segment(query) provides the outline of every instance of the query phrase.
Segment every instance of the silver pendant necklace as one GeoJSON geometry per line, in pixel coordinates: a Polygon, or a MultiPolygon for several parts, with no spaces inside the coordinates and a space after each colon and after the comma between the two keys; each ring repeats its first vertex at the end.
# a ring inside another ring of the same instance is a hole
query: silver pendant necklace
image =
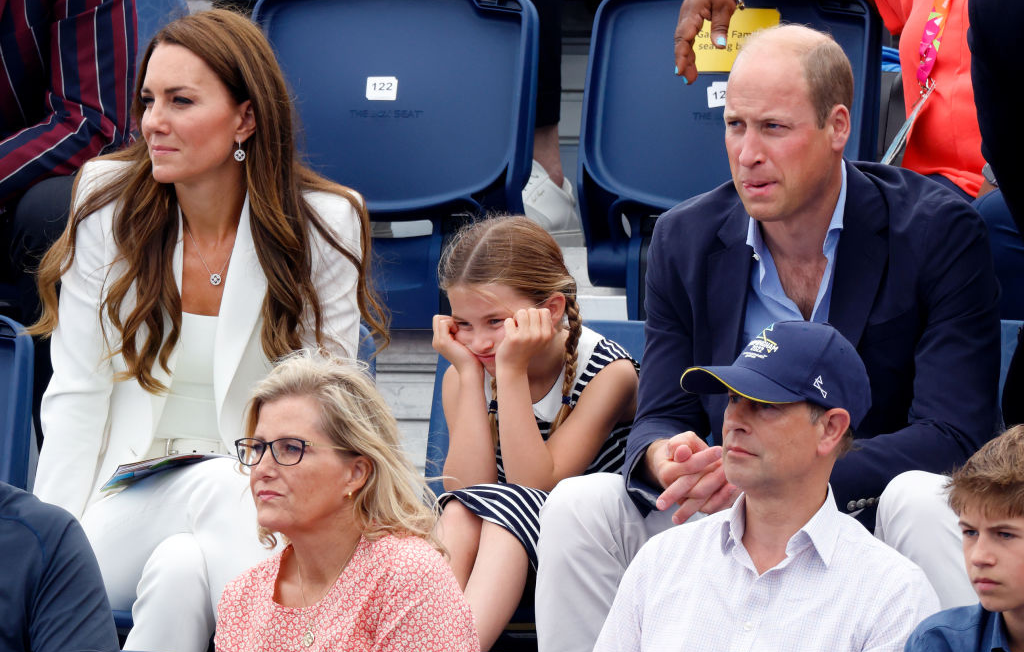
{"type": "Polygon", "coordinates": [[[218,286],[222,283],[223,275],[227,268],[233,251],[229,253],[228,257],[219,273],[213,273],[207,264],[195,239],[186,221],[182,219],[184,227],[191,240],[202,263],[209,275],[209,281],[212,286],[218,286]]]}

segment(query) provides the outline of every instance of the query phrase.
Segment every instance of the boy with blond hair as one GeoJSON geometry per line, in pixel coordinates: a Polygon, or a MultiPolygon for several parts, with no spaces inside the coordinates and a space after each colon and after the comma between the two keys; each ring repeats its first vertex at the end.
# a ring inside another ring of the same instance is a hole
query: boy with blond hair
{"type": "Polygon", "coordinates": [[[963,549],[967,573],[980,601],[979,605],[960,607],[939,612],[923,621],[908,640],[904,652],[989,652],[998,650],[1016,652],[1024,650],[1024,425],[1018,425],[986,444],[953,475],[950,484],[949,504],[958,516],[963,536],[963,549]]]}

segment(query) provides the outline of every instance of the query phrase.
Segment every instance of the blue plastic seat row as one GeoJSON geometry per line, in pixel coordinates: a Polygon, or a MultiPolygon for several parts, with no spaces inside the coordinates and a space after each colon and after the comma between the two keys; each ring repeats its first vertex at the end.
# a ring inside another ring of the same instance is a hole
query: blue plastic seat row
{"type": "Polygon", "coordinates": [[[387,300],[394,328],[427,328],[441,304],[435,274],[443,243],[464,219],[472,219],[489,211],[522,212],[521,191],[529,175],[533,134],[533,105],[536,92],[537,14],[530,1],[498,0],[260,0],[252,15],[270,39],[296,99],[310,165],[322,174],[363,194],[374,222],[430,221],[430,234],[404,238],[375,238],[374,278],[387,300]]]}
{"type": "Polygon", "coordinates": [[[0,315],[0,481],[10,484],[21,489],[27,489],[29,473],[30,447],[34,444],[32,433],[33,341],[20,324],[5,316],[0,315]]]}
{"type": "MultiPolygon", "coordinates": [[[[429,220],[431,233],[410,238],[375,238],[376,278],[393,313],[395,328],[428,328],[441,303],[434,276],[443,243],[460,222],[488,211],[522,211],[520,192],[530,171],[536,75],[537,17],[529,0],[260,0],[253,16],[269,36],[295,95],[311,164],[326,176],[363,192],[374,222],[429,220]]],[[[579,148],[578,189],[591,278],[595,284],[626,288],[630,318],[640,318],[646,242],[655,217],[676,203],[710,189],[730,178],[723,140],[722,108],[708,106],[708,85],[726,80],[727,73],[705,73],[690,87],[671,72],[672,44],[680,0],[606,0],[597,12],[592,39],[579,148]]],[[[851,158],[874,158],[881,27],[865,0],[750,0],[748,8],[776,7],[783,21],[803,23],[831,32],[851,58],[856,79],[853,133],[847,152],[851,158]]]]}

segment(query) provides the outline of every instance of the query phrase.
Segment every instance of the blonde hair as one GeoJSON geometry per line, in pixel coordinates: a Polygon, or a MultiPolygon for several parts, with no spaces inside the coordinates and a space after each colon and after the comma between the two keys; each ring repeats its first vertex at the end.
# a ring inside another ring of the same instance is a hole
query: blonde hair
{"type": "MultiPolygon", "coordinates": [[[[568,333],[565,346],[565,369],[562,386],[563,403],[550,428],[551,433],[565,421],[572,409],[566,399],[571,393],[577,365],[577,350],[582,328],[582,320],[576,296],[576,282],[567,269],[559,246],[550,234],[533,221],[523,216],[498,216],[468,225],[456,234],[442,256],[438,271],[439,285],[446,293],[451,287],[494,284],[507,287],[538,304],[559,292],[566,298],[565,310],[568,333]]],[[[489,414],[493,439],[497,441],[496,410],[490,409],[489,414]]],[[[497,401],[496,380],[491,378],[492,398],[497,401]]]]}
{"type": "MultiPolygon", "coordinates": [[[[443,553],[443,548],[432,532],[437,519],[436,498],[403,452],[397,422],[360,363],[345,361],[309,349],[298,351],[280,360],[267,377],[256,386],[247,412],[246,437],[253,437],[263,405],[288,397],[309,397],[319,405],[319,424],[321,432],[347,453],[365,457],[372,466],[365,484],[353,497],[353,511],[357,526],[369,541],[388,534],[422,537],[443,553]]],[[[259,537],[262,544],[272,547],[278,543],[274,532],[260,526],[259,537]]]]}
{"type": "Polygon", "coordinates": [[[967,460],[965,464],[953,474],[947,486],[950,490],[949,503],[954,512],[959,515],[967,508],[977,509],[988,518],[1015,518],[1024,517],[1024,425],[1017,425],[987,443],[967,460]]]}

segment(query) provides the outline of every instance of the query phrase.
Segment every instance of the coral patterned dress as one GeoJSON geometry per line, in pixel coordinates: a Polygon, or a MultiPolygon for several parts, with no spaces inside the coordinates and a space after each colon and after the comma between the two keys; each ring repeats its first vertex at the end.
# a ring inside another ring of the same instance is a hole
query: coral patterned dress
{"type": "Polygon", "coordinates": [[[303,608],[286,607],[276,603],[273,598],[283,551],[249,569],[226,586],[218,606],[218,622],[215,640],[217,652],[371,652],[428,651],[479,652],[480,646],[470,609],[449,567],[440,554],[420,537],[387,535],[374,541],[361,538],[351,559],[336,582],[319,603],[303,608]],[[303,640],[308,628],[313,632],[313,640],[307,648],[303,640]]]}

